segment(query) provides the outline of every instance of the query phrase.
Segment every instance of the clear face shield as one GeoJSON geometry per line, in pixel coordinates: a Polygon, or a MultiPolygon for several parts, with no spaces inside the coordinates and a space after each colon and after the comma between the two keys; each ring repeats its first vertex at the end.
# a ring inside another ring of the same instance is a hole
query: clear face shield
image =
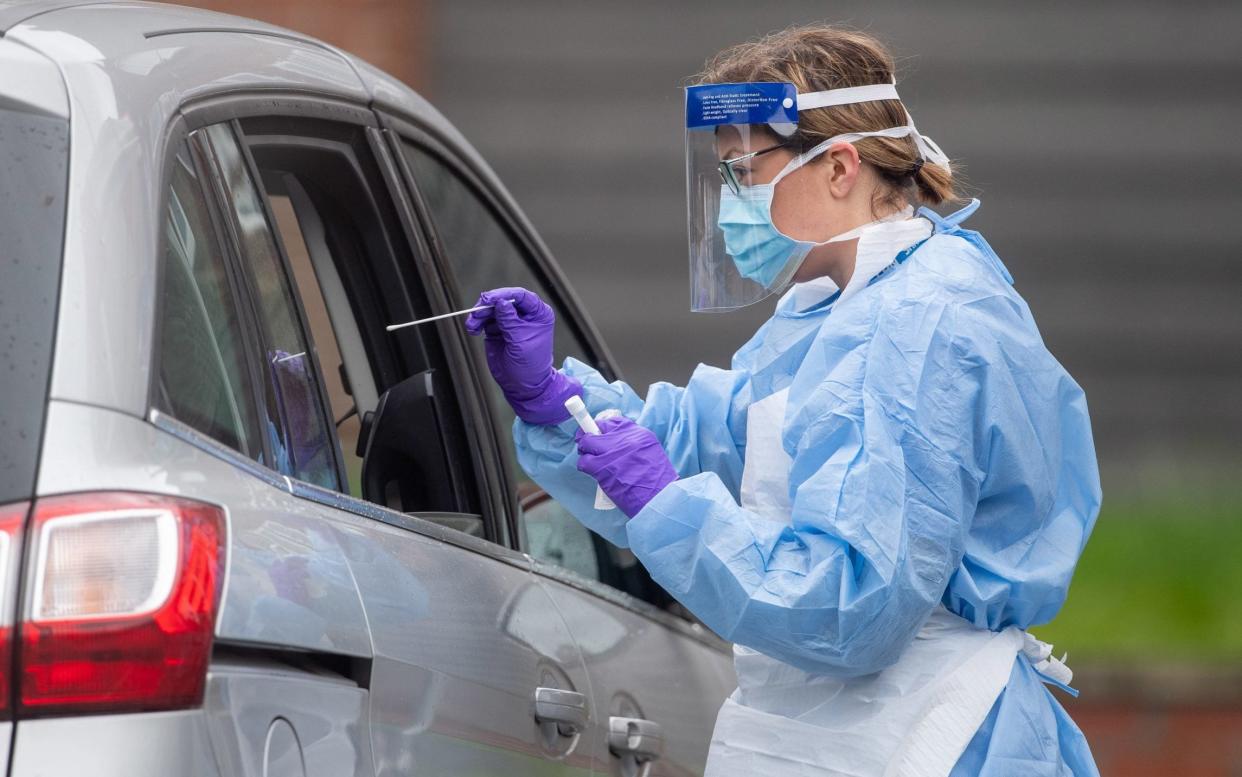
{"type": "Polygon", "coordinates": [[[782,233],[772,221],[771,209],[778,182],[840,142],[851,142],[867,137],[914,137],[925,159],[948,167],[948,159],[933,142],[919,134],[912,123],[879,131],[851,133],[828,139],[807,150],[793,143],[798,123],[798,111],[867,101],[899,99],[893,84],[845,88],[799,95],[791,83],[762,82],[694,86],[686,89],[686,144],[691,310],[695,312],[730,311],[759,301],[787,287],[810,251],[820,243],[797,240],[782,233]]]}

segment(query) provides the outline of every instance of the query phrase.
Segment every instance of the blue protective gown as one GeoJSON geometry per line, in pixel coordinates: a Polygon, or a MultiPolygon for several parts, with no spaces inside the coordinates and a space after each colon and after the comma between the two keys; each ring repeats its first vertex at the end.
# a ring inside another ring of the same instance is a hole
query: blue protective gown
{"type": "MultiPolygon", "coordinates": [[[[789,296],[735,357],[730,370],[699,365],[685,388],[657,382],[643,401],[624,383],[607,383],[595,370],[571,358],[563,369],[583,382],[585,403],[593,413],[615,407],[659,436],[680,476],[629,522],[621,512],[593,510],[594,481],[577,471],[572,419],[558,426],[514,425],[520,462],[532,478],[588,526],[617,545],[630,547],[655,580],[722,637],[808,671],[852,676],[873,673],[895,662],[938,603],[979,627],[995,630],[1044,624],[1057,614],[1097,514],[1101,493],[1084,392],[1045,348],[1031,314],[1003,264],[979,234],[958,226],[974,206],[945,219],[923,209],[936,231],[836,310],[835,297],[799,311],[789,296]],[[792,515],[787,525],[757,516],[738,506],[749,404],[789,388],[781,442],[793,461],[789,481],[792,515]]],[[[953,770],[953,775],[1097,775],[1085,738],[1021,654],[1005,689],[953,770]]]]}

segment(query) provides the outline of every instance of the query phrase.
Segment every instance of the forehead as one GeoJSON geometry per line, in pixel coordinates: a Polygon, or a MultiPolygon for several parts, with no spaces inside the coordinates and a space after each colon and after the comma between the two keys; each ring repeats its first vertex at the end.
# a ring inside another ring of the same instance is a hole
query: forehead
{"type": "Polygon", "coordinates": [[[747,153],[769,147],[781,141],[776,136],[766,125],[720,125],[715,130],[715,137],[717,149],[720,154],[734,156],[747,153]]]}

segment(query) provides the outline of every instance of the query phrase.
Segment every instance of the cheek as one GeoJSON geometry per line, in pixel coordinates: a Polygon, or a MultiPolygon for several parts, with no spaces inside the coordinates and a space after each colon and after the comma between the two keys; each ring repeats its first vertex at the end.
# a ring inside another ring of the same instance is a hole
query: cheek
{"type": "Polygon", "coordinates": [[[797,240],[816,241],[826,239],[826,209],[830,207],[831,197],[816,187],[812,176],[792,174],[777,185],[772,207],[773,222],[777,229],[787,236],[797,240]]]}

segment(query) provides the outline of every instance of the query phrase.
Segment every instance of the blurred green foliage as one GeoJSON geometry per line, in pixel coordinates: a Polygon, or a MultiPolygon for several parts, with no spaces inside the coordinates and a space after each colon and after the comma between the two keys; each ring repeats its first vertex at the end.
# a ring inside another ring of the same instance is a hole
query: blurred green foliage
{"type": "Polygon", "coordinates": [[[1169,496],[1117,504],[1106,503],[1076,571],[1065,607],[1051,624],[1031,629],[1040,639],[1054,643],[1058,654],[1068,649],[1071,659],[1130,659],[1219,662],[1242,660],[1242,493],[1169,496]]]}

